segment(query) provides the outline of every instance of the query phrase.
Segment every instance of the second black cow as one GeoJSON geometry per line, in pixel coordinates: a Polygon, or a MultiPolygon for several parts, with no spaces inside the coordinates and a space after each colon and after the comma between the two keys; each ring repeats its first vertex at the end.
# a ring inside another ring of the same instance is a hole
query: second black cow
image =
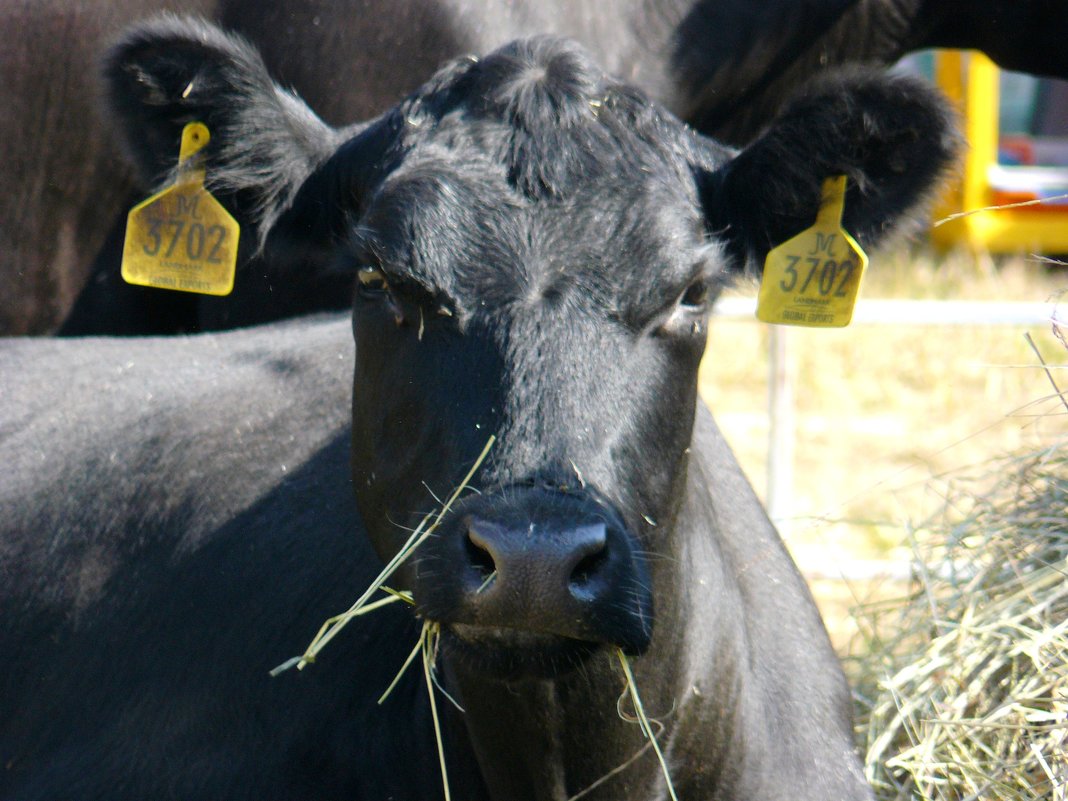
{"type": "Polygon", "coordinates": [[[418,92],[379,119],[335,131],[272,82],[252,49],[202,23],[162,20],[129,34],[115,62],[116,97],[141,170],[154,179],[170,168],[183,124],[197,118],[214,131],[205,162],[215,186],[264,248],[310,254],[356,275],[354,365],[345,354],[346,325],[315,320],[216,336],[155,340],[9,341],[0,352],[5,397],[1,423],[0,646],[9,667],[0,676],[0,795],[7,801],[52,798],[428,799],[441,793],[422,677],[410,673],[381,709],[374,702],[416,638],[417,621],[396,607],[352,625],[312,668],[269,679],[267,670],[302,647],[318,622],[357,595],[418,521],[458,484],[492,435],[497,439],[465,495],[394,580],[414,594],[416,614],[441,626],[440,680],[464,711],[442,701],[453,798],[559,801],[575,797],[652,801],[666,797],[664,778],[636,727],[616,715],[624,680],[614,651],[629,652],[680,799],[870,799],[851,740],[849,691],[807,590],[695,391],[709,308],[721,286],[815,217],[825,176],[849,175],[846,225],[866,245],[880,241],[930,190],[951,159],[956,143],[943,103],[912,80],[855,73],[830,80],[796,100],[766,134],[740,153],[697,135],[632,89],[606,76],[576,45],[550,37],[516,42],[483,58],[451,62],[418,92]],[[343,407],[353,373],[351,420],[343,407]]]}

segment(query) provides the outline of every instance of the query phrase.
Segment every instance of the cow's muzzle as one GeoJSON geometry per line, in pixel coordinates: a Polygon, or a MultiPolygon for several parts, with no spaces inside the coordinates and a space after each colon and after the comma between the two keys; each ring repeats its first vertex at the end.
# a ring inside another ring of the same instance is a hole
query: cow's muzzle
{"type": "Polygon", "coordinates": [[[589,492],[559,491],[543,485],[521,485],[471,498],[418,552],[414,594],[422,615],[447,626],[454,636],[480,649],[496,647],[517,652],[574,648],[578,644],[616,646],[633,655],[645,651],[652,635],[653,609],[648,569],[635,539],[612,508],[589,492]]]}

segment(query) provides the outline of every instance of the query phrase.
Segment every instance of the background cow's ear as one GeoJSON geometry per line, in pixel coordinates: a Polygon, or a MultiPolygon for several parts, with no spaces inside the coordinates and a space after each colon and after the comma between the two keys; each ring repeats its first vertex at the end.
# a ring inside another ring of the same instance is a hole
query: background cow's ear
{"type": "Polygon", "coordinates": [[[853,72],[818,81],[788,107],[757,140],[717,168],[700,172],[700,194],[711,233],[726,240],[736,267],[760,271],[767,251],[813,224],[820,206],[822,181],[829,176],[844,174],[849,178],[843,225],[864,246],[873,246],[902,224],[930,196],[955,161],[960,142],[953,115],[944,98],[924,81],[910,77],[867,72],[853,72]]]}
{"type": "Polygon", "coordinates": [[[204,152],[209,186],[248,229],[249,224],[259,233],[267,228],[301,183],[334,148],[339,135],[320,120],[299,98],[273,83],[258,53],[247,42],[200,20],[163,16],[131,28],[105,59],[104,72],[111,106],[145,187],[155,187],[166,180],[176,166],[182,129],[191,120],[206,123],[212,139],[204,152]]]}

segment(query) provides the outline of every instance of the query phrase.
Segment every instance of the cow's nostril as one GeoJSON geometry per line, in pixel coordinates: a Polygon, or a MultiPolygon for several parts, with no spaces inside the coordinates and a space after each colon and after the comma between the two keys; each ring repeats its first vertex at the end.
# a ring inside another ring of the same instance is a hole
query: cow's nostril
{"type": "Polygon", "coordinates": [[[594,594],[594,587],[608,558],[608,549],[602,546],[595,551],[588,553],[578,562],[573,570],[569,579],[569,589],[573,595],[580,598],[594,594]]]}
{"type": "Polygon", "coordinates": [[[470,529],[465,540],[465,545],[469,566],[470,564],[482,579],[486,579],[494,574],[497,569],[496,563],[487,546],[480,542],[470,529]]]}

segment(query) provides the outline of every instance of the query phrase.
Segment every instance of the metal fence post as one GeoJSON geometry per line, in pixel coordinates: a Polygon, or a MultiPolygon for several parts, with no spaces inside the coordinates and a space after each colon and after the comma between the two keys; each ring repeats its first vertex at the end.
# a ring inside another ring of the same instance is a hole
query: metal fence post
{"type": "Polygon", "coordinates": [[[793,469],[795,434],[795,423],[793,390],[795,366],[788,352],[789,327],[769,324],[768,414],[769,418],[767,464],[766,504],[769,516],[783,534],[788,534],[793,513],[793,469]]]}

